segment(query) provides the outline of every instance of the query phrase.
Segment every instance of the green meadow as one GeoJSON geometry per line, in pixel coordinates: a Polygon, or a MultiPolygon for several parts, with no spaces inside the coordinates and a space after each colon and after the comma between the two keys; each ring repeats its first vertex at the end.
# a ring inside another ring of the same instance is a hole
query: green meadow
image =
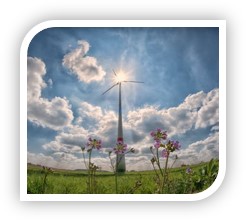
{"type": "MultiPolygon", "coordinates": [[[[85,170],[65,170],[53,169],[48,172],[41,166],[28,164],[27,175],[27,194],[84,194],[88,193],[88,172],[85,170]]],[[[165,185],[164,194],[191,194],[203,191],[211,186],[217,176],[219,167],[219,160],[210,160],[212,161],[190,166],[189,167],[185,166],[169,169],[168,174],[168,181],[165,185]]],[[[118,194],[154,194],[158,193],[158,186],[155,171],[132,171],[118,174],[118,194]]],[[[93,194],[115,194],[115,177],[113,172],[97,171],[95,175],[95,179],[93,183],[93,194]]]]}

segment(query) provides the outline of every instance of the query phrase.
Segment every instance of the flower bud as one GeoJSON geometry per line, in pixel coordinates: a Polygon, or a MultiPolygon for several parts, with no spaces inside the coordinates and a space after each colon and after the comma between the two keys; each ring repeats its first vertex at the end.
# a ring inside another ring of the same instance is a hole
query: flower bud
{"type": "Polygon", "coordinates": [[[153,162],[157,162],[156,161],[155,157],[152,157],[151,162],[153,164],[155,163],[153,162]]]}

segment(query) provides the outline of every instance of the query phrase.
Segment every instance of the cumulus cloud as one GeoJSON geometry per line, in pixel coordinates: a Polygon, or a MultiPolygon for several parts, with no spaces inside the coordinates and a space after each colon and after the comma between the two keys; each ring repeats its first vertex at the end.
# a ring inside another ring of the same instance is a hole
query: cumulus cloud
{"type": "Polygon", "coordinates": [[[27,62],[27,105],[28,107],[27,112],[28,120],[40,126],[44,127],[48,127],[55,130],[59,130],[66,126],[70,125],[73,119],[73,113],[69,101],[65,98],[56,97],[50,100],[46,99],[41,96],[42,89],[44,89],[47,85],[43,79],[46,73],[45,63],[40,59],[36,58],[28,57],[27,62]]]}
{"type": "Polygon", "coordinates": [[[77,119],[75,119],[75,125],[71,125],[64,130],[59,132],[55,139],[43,145],[43,148],[47,150],[58,151],[62,151],[72,153],[81,152],[80,147],[85,146],[89,137],[92,137],[103,140],[103,147],[112,147],[116,144],[117,126],[117,118],[116,114],[112,111],[103,111],[100,107],[92,105],[86,102],[82,102],[78,110],[79,115],[77,119]]]}
{"type": "Polygon", "coordinates": [[[42,98],[28,102],[28,120],[40,126],[44,127],[48,127],[55,130],[59,130],[66,126],[70,125],[70,124],[73,119],[73,113],[69,104],[69,101],[65,98],[56,97],[51,100],[50,101],[46,99],[42,98]]]}
{"type": "Polygon", "coordinates": [[[158,128],[162,128],[168,131],[170,137],[177,134],[181,134],[191,129],[196,117],[196,113],[187,109],[178,107],[166,109],[160,109],[154,106],[146,106],[148,107],[141,108],[134,111],[130,111],[127,116],[129,124],[134,128],[137,128],[145,134],[149,134],[151,130],[158,128]]]}
{"type": "Polygon", "coordinates": [[[81,102],[80,105],[80,109],[79,107],[78,111],[81,117],[85,117],[92,118],[98,120],[100,120],[103,115],[101,107],[97,106],[94,106],[90,104],[87,102],[81,102]]]}
{"type": "MultiPolygon", "coordinates": [[[[75,120],[79,125],[87,130],[92,134],[95,134],[103,140],[106,147],[112,147],[115,143],[117,138],[118,122],[118,117],[116,113],[112,111],[104,110],[100,106],[95,106],[86,102],[81,102],[78,109],[79,117],[75,120]]],[[[137,128],[132,127],[126,120],[124,123],[124,135],[128,138],[127,141],[129,143],[136,143],[142,140],[145,135],[137,128]]]]}
{"type": "Polygon", "coordinates": [[[193,164],[200,163],[201,161],[205,162],[208,161],[213,158],[218,158],[219,156],[219,132],[215,132],[215,133],[210,134],[206,139],[197,141],[191,144],[185,149],[181,149],[179,155],[179,164],[193,164]]]}
{"type": "Polygon", "coordinates": [[[95,106],[87,102],[81,102],[79,107],[78,110],[79,117],[75,120],[76,122],[79,126],[84,128],[93,136],[97,135],[99,138],[104,140],[104,145],[107,146],[111,146],[116,142],[117,130],[117,124],[118,118],[115,112],[106,110],[104,110],[100,107],[99,106],[95,106]]]}
{"type": "Polygon", "coordinates": [[[203,102],[203,104],[201,108],[198,112],[198,118],[196,124],[196,128],[205,128],[205,127],[213,125],[219,122],[219,90],[217,89],[213,89],[215,90],[210,91],[207,95],[203,102]]]}
{"type": "Polygon", "coordinates": [[[45,65],[43,61],[37,58],[28,57],[27,60],[27,93],[28,101],[35,99],[37,99],[41,97],[41,90],[47,86],[43,79],[43,77],[46,73],[46,70],[45,65]]]}
{"type": "Polygon", "coordinates": [[[74,75],[76,75],[79,80],[86,83],[89,83],[93,81],[101,81],[105,75],[106,74],[102,66],[99,65],[97,60],[95,57],[87,56],[90,46],[88,42],[86,41],[80,40],[82,41],[78,41],[78,47],[70,52],[70,53],[66,54],[63,59],[63,65],[69,69],[74,75]]]}
{"type": "Polygon", "coordinates": [[[57,152],[76,153],[80,152],[82,150],[80,149],[83,145],[84,147],[89,136],[89,133],[83,128],[76,125],[75,126],[71,126],[64,131],[61,131],[55,138],[55,140],[43,145],[43,148],[47,150],[51,150],[57,152]]]}
{"type": "Polygon", "coordinates": [[[156,106],[147,106],[133,111],[129,111],[127,117],[127,121],[132,127],[137,128],[141,131],[148,133],[152,130],[156,128],[163,128],[168,131],[169,136],[171,137],[174,135],[183,134],[190,130],[194,128],[203,128],[217,124],[219,120],[219,104],[218,89],[215,89],[206,94],[202,91],[192,95],[187,96],[183,103],[176,107],[172,107],[167,109],[161,109],[156,106]]]}
{"type": "Polygon", "coordinates": [[[203,105],[204,101],[205,100],[207,95],[202,91],[200,91],[195,94],[191,94],[186,97],[184,101],[180,106],[180,107],[185,108],[190,110],[194,110],[196,111],[203,105]]]}

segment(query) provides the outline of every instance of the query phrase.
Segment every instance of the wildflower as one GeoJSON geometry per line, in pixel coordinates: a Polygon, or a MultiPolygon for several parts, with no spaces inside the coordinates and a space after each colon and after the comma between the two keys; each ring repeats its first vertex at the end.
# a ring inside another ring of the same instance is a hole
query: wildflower
{"type": "Polygon", "coordinates": [[[167,133],[166,131],[162,131],[162,130],[158,128],[158,129],[155,130],[157,131],[152,131],[150,134],[156,142],[160,143],[162,141],[160,140],[165,140],[167,137],[167,133]]]}
{"type": "Polygon", "coordinates": [[[165,147],[168,151],[173,152],[176,150],[179,150],[181,148],[181,144],[180,146],[179,141],[173,141],[169,140],[167,144],[166,143],[165,147]]]}
{"type": "Polygon", "coordinates": [[[192,169],[189,167],[187,167],[186,172],[187,174],[191,174],[192,173],[192,169]]]}
{"type": "Polygon", "coordinates": [[[154,157],[152,157],[151,162],[153,165],[154,163],[155,161],[156,163],[156,158],[154,157]]]}
{"type": "Polygon", "coordinates": [[[161,144],[159,141],[155,141],[154,146],[156,148],[160,148],[161,144]]]}
{"type": "Polygon", "coordinates": [[[102,148],[101,141],[102,140],[98,140],[90,138],[89,137],[87,144],[87,146],[91,149],[95,149],[100,150],[102,148]]]}
{"type": "Polygon", "coordinates": [[[125,143],[123,141],[119,141],[116,143],[116,147],[114,148],[113,149],[116,154],[124,154],[127,150],[127,144],[123,144],[125,143]]]}
{"type": "Polygon", "coordinates": [[[93,171],[95,171],[100,168],[96,165],[97,164],[91,163],[89,165],[89,169],[93,171]]]}
{"type": "Polygon", "coordinates": [[[180,146],[179,141],[172,141],[174,149],[175,150],[179,150],[181,148],[181,144],[180,146]]]}
{"type": "Polygon", "coordinates": [[[161,155],[163,158],[167,158],[168,157],[170,152],[165,148],[164,148],[161,153],[161,155]]]}

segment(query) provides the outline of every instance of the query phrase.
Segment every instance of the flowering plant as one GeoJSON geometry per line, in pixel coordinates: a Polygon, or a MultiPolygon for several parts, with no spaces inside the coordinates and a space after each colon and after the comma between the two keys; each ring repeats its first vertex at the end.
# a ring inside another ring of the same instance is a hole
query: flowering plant
{"type": "Polygon", "coordinates": [[[87,180],[88,193],[94,193],[96,190],[96,180],[95,178],[96,170],[100,169],[99,168],[97,165],[91,162],[92,150],[94,149],[99,150],[102,148],[102,144],[101,140],[98,140],[94,138],[89,137],[87,143],[86,142],[87,150],[88,155],[89,153],[88,159],[88,163],[86,162],[85,155],[84,153],[86,149],[85,147],[81,147],[82,152],[85,166],[88,171],[88,182],[87,180]]]}
{"type": "Polygon", "coordinates": [[[127,149],[127,143],[126,145],[123,141],[119,141],[115,144],[117,145],[113,148],[114,153],[117,154],[122,154],[126,153],[127,149]]]}
{"type": "Polygon", "coordinates": [[[102,148],[102,144],[101,140],[93,139],[89,137],[88,139],[87,146],[89,149],[95,149],[100,150],[102,148]]]}
{"type": "Polygon", "coordinates": [[[118,167],[124,155],[130,152],[134,153],[135,151],[135,149],[133,148],[128,149],[127,146],[123,141],[119,140],[118,142],[117,140],[116,146],[109,151],[109,157],[111,165],[112,168],[115,176],[115,188],[117,194],[118,192],[118,167]],[[112,155],[113,152],[116,156],[116,160],[114,164],[114,162],[111,155],[112,155]]]}
{"type": "MultiPolygon", "coordinates": [[[[170,154],[171,153],[181,148],[179,141],[175,141],[169,140],[166,144],[165,142],[167,138],[167,131],[158,128],[150,133],[151,136],[154,140],[154,149],[151,145],[150,150],[153,156],[151,160],[151,163],[153,167],[156,174],[158,187],[157,193],[163,193],[164,189],[164,187],[168,182],[168,162],[170,154]],[[166,159],[165,165],[163,169],[162,168],[160,162],[160,156],[166,159]],[[157,166],[159,170],[156,169],[156,164],[157,166]]],[[[177,159],[178,159],[177,154],[174,161],[172,165],[173,166],[177,159]]]]}

